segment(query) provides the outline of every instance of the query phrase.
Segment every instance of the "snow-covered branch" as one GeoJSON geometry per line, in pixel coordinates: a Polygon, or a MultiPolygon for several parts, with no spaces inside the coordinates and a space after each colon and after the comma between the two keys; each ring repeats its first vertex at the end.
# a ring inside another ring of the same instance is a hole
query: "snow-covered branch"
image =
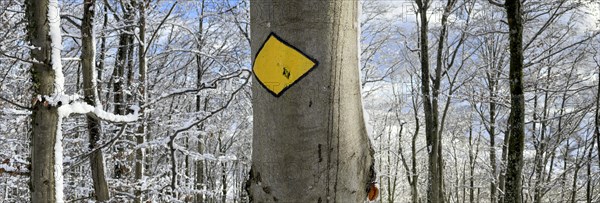
{"type": "Polygon", "coordinates": [[[131,106],[130,109],[133,110],[133,113],[126,115],[118,115],[110,113],[105,111],[99,106],[93,106],[86,103],[82,101],[74,101],[69,104],[63,105],[58,108],[59,116],[66,117],[72,113],[83,114],[88,114],[96,117],[102,120],[113,122],[121,123],[126,122],[133,122],[137,120],[139,115],[138,116],[139,107],[135,105],[131,106]]]}

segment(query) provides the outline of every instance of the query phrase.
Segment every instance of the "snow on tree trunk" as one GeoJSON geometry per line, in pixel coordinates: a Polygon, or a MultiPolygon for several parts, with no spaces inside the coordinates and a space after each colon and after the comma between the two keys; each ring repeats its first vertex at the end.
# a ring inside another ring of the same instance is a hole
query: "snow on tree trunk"
{"type": "Polygon", "coordinates": [[[31,182],[31,201],[36,202],[40,201],[63,202],[62,180],[62,138],[58,105],[51,105],[46,99],[51,95],[55,96],[62,93],[64,80],[62,69],[60,52],[62,48],[61,43],[59,9],[57,0],[32,0],[26,2],[26,16],[29,21],[27,26],[28,40],[35,48],[31,50],[32,59],[40,63],[34,63],[31,70],[34,86],[34,98],[41,98],[35,102],[32,112],[31,161],[32,165],[31,182]]]}
{"type": "Polygon", "coordinates": [[[318,65],[303,78],[278,97],[273,96],[255,80],[252,87],[254,115],[252,166],[249,182],[245,185],[253,202],[361,202],[366,201],[369,183],[374,180],[373,152],[363,118],[363,114],[358,66],[358,1],[251,1],[252,56],[256,56],[259,49],[272,31],[290,44],[318,61],[318,65]]]}
{"type": "MultiPolygon", "coordinates": [[[[147,87],[146,79],[147,75],[146,52],[146,39],[145,35],[146,29],[146,4],[143,2],[138,4],[139,8],[139,46],[138,50],[139,72],[139,83],[140,81],[139,90],[140,96],[139,101],[141,107],[146,103],[147,96],[146,85],[147,87]]],[[[135,175],[136,183],[139,188],[135,192],[136,197],[135,200],[136,203],[142,202],[143,196],[142,191],[145,188],[142,188],[145,163],[145,148],[141,147],[145,142],[146,134],[146,122],[144,118],[144,108],[140,108],[140,115],[141,121],[137,129],[136,142],[137,145],[136,150],[135,175]]]]}
{"type": "MultiPolygon", "coordinates": [[[[84,101],[89,105],[95,106],[100,104],[98,96],[96,81],[95,56],[95,36],[93,30],[93,22],[95,14],[95,0],[85,0],[83,7],[84,14],[83,16],[81,28],[82,32],[82,48],[81,61],[83,72],[83,83],[84,101]]],[[[95,195],[95,199],[98,201],[106,201],[110,198],[107,183],[105,178],[104,159],[102,150],[98,150],[90,155],[90,165],[92,173],[92,178],[95,195]]],[[[102,134],[102,126],[99,119],[90,115],[86,115],[89,138],[90,150],[97,148],[102,134]]]]}

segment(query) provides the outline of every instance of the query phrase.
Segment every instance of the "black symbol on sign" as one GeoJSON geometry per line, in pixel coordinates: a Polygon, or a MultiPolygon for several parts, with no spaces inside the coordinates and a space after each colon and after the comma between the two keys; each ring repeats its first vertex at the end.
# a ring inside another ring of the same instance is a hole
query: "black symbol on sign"
{"type": "Polygon", "coordinates": [[[283,74],[288,80],[290,76],[290,73],[288,69],[284,67],[283,70],[283,74]]]}

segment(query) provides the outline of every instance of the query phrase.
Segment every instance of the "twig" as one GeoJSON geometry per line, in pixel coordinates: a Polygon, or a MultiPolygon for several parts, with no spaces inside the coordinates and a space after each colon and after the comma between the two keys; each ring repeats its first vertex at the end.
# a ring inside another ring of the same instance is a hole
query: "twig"
{"type": "Polygon", "coordinates": [[[504,5],[499,2],[498,2],[494,0],[488,0],[490,4],[500,7],[504,7],[504,5]]]}
{"type": "Polygon", "coordinates": [[[42,65],[46,65],[43,63],[33,61],[25,60],[18,57],[13,56],[5,54],[6,53],[2,53],[0,54],[11,59],[13,59],[24,62],[28,63],[42,65]]]}
{"type": "Polygon", "coordinates": [[[8,102],[8,103],[23,109],[32,110],[32,108],[21,105],[15,102],[9,100],[5,98],[0,96],[0,100],[2,100],[8,102]]]}
{"type": "Polygon", "coordinates": [[[176,130],[173,134],[169,136],[170,139],[168,143],[170,149],[171,163],[171,183],[170,185],[172,190],[175,191],[176,186],[177,182],[177,165],[175,155],[176,150],[174,146],[176,138],[177,138],[178,134],[186,131],[212,117],[228,107],[239,91],[240,91],[246,86],[250,79],[249,76],[242,85],[232,93],[225,104],[219,108],[215,110],[210,112],[210,114],[196,121],[189,125],[176,130]]]}
{"type": "MultiPolygon", "coordinates": [[[[177,4],[177,1],[175,1],[170,9],[166,15],[162,20],[156,30],[155,30],[147,44],[144,46],[149,47],[151,45],[156,36],[156,35],[169,16],[170,16],[173,10],[177,4]]],[[[143,54],[143,56],[146,56],[146,54],[149,49],[146,49],[143,54]]]]}
{"type": "Polygon", "coordinates": [[[83,163],[91,154],[96,152],[102,149],[119,139],[124,133],[126,129],[127,125],[128,124],[124,124],[118,134],[113,138],[107,142],[82,155],[77,156],[76,159],[79,159],[76,161],[63,171],[63,173],[67,173],[68,172],[76,166],[77,166],[83,163]]]}

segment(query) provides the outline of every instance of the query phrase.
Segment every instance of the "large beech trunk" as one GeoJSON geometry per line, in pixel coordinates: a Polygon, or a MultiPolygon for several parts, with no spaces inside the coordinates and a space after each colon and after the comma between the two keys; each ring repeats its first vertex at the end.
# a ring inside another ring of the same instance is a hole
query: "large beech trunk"
{"type": "Polygon", "coordinates": [[[366,200],[369,183],[374,180],[373,163],[373,152],[364,122],[360,88],[358,42],[359,32],[358,15],[359,5],[358,1],[282,1],[258,0],[251,2],[252,55],[254,57],[268,35],[273,32],[292,45],[318,61],[318,65],[302,79],[279,97],[274,97],[255,80],[252,84],[254,117],[252,167],[246,187],[253,202],[362,202],[366,200]]]}
{"type": "MultiPolygon", "coordinates": [[[[32,165],[30,182],[31,196],[31,202],[56,202],[55,167],[55,149],[57,127],[59,119],[57,107],[53,106],[45,105],[44,101],[37,101],[32,108],[31,158],[32,165]]],[[[26,20],[28,20],[27,33],[27,40],[37,49],[31,49],[31,55],[32,59],[39,62],[32,65],[31,70],[34,92],[34,98],[40,95],[52,95],[55,91],[55,72],[52,67],[52,61],[51,57],[52,51],[51,44],[51,40],[49,36],[49,21],[48,16],[49,4],[49,0],[29,0],[25,2],[26,10],[26,20]]]]}

